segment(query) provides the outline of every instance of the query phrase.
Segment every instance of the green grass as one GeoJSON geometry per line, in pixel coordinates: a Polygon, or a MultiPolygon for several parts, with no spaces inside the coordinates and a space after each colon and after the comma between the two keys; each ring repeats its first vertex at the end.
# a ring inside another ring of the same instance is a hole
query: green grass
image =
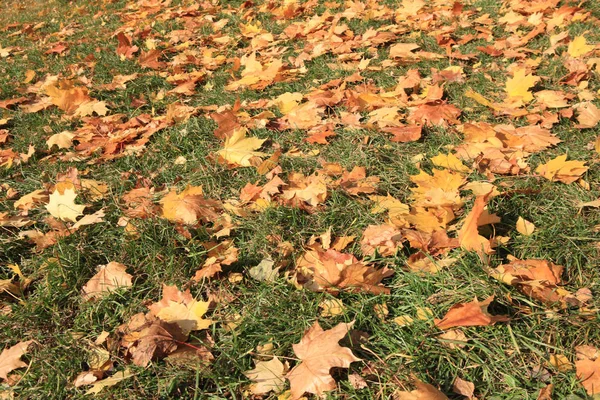
{"type": "MultiPolygon", "coordinates": [[[[92,342],[104,331],[112,332],[151,303],[160,299],[163,282],[189,288],[196,299],[218,294],[223,298],[207,316],[216,322],[208,331],[191,334],[201,340],[211,335],[215,360],[208,365],[181,366],[158,360],[145,369],[127,364],[115,347],[110,350],[118,371],[130,366],[136,375],[98,394],[99,398],[245,399],[250,382],[242,372],[253,368],[252,356],[258,346],[273,341],[275,354],[295,362],[292,346],[316,320],[325,328],[356,319],[355,330],[360,333],[345,342],[362,361],[334,372],[340,388],[328,394],[328,398],[368,399],[387,398],[417,377],[451,396],[455,377],[473,382],[480,399],[536,399],[541,388],[554,383],[554,398],[583,399],[587,396],[574,371],[559,372],[547,362],[551,353],[559,353],[575,361],[575,346],[600,344],[597,297],[588,304],[589,313],[576,309],[556,310],[490,278],[478,256],[457,249],[449,253],[459,259],[453,266],[430,276],[405,271],[408,246],[393,257],[374,257],[375,263],[395,268],[394,276],[384,281],[391,294],[340,293],[346,311],[338,317],[320,317],[319,303],[332,295],[295,289],[282,275],[272,285],[255,281],[245,272],[266,257],[293,262],[310,238],[332,228],[333,236],[355,235],[358,240],[346,249],[361,259],[360,238],[367,225],[384,223],[384,216],[371,214],[372,203],[365,196],[353,197],[338,188],[331,191],[323,207],[315,214],[282,205],[238,218],[231,237],[240,251],[239,260],[227,270],[244,274],[242,282],[231,283],[223,276],[197,285],[189,280],[208,258],[201,243],[211,238],[205,227],[192,228],[190,240],[177,231],[175,225],[160,217],[133,221],[140,237],[128,237],[117,223],[123,214],[122,195],[147,180],[158,194],[162,190],[202,185],[207,199],[235,200],[246,183],[267,182],[254,168],[229,169],[210,158],[222,145],[213,134],[216,125],[205,112],[155,133],[144,152],[101,163],[55,161],[45,157],[63,150],[47,151],[46,140],[51,134],[80,127],[81,121],[63,119],[63,112],[54,108],[28,115],[18,110],[0,110],[0,118],[9,117],[10,148],[24,153],[31,143],[37,150],[29,162],[0,170],[0,181],[18,192],[19,196],[55,183],[57,175],[75,167],[89,179],[105,181],[111,190],[103,200],[87,202],[86,214],[105,208],[106,222],[88,226],[39,252],[13,228],[0,228],[0,280],[13,277],[8,264],[18,264],[25,275],[34,279],[22,297],[1,296],[0,349],[34,339],[30,352],[24,356],[30,367],[16,371],[18,384],[0,388],[26,399],[85,398],[86,387],[75,388],[72,381],[86,368],[92,342]],[[510,315],[510,322],[484,327],[459,328],[469,340],[465,347],[449,347],[431,321],[416,319],[418,308],[428,308],[440,319],[453,304],[495,296],[491,313],[510,315]],[[80,289],[94,275],[96,266],[112,261],[123,262],[134,277],[133,288],[93,302],[83,302],[80,289]],[[281,257],[271,234],[293,243],[294,255],[281,257]],[[353,389],[346,378],[356,372],[368,380],[368,388],[353,389]],[[415,323],[402,328],[392,320],[401,315],[413,316],[415,323]],[[390,313],[383,321],[377,316],[374,306],[385,303],[390,313]],[[230,331],[225,324],[239,314],[238,326],[230,331]],[[182,165],[172,164],[181,155],[188,161],[182,165]]],[[[107,102],[111,114],[122,113],[129,118],[145,113],[164,114],[167,106],[179,99],[173,95],[154,101],[150,96],[173,87],[159,74],[117,56],[114,32],[125,23],[127,1],[78,3],[31,0],[24,3],[11,0],[0,3],[0,24],[47,24],[29,35],[0,34],[0,47],[18,46],[23,50],[0,60],[0,100],[18,97],[27,85],[22,82],[28,69],[36,70],[36,81],[46,74],[70,75],[70,65],[91,81],[90,96],[107,102]],[[115,74],[141,74],[123,90],[103,91],[94,87],[111,81],[115,74]],[[58,40],[70,43],[65,56],[43,54],[58,40]],[[51,35],[76,21],[76,34],[59,39],[51,35]],[[143,95],[148,102],[139,109],[131,106],[131,101],[143,95]],[[86,56],[94,54],[95,66],[84,65],[86,56]]],[[[587,286],[596,295],[600,290],[599,253],[600,215],[597,209],[579,210],[576,203],[600,198],[598,158],[588,146],[598,134],[596,129],[579,130],[564,119],[551,130],[564,141],[552,149],[530,156],[530,169],[566,152],[572,160],[586,160],[591,169],[583,176],[592,189],[542,180],[531,173],[516,177],[498,176],[494,184],[507,192],[491,200],[489,208],[503,219],[495,228],[497,234],[511,237],[492,257],[492,267],[502,263],[509,254],[522,259],[543,258],[565,266],[564,280],[569,291],[587,286]],[[520,236],[513,228],[520,215],[538,227],[531,237],[520,236]]],[[[453,128],[425,127],[423,139],[412,143],[391,143],[387,134],[364,129],[338,129],[327,146],[306,143],[306,132],[253,129],[251,134],[268,140],[265,151],[272,154],[274,147],[319,150],[318,156],[299,158],[281,156],[282,177],[293,171],[312,174],[323,161],[340,163],[346,169],[365,165],[368,176],[379,176],[378,194],[409,202],[410,176],[419,172],[413,157],[424,153],[421,169],[432,171],[431,157],[463,141],[453,128]]],[[[502,99],[507,66],[518,60],[487,56],[475,48],[491,44],[478,39],[458,48],[464,53],[478,53],[477,59],[465,62],[440,59],[361,73],[377,86],[390,90],[407,70],[417,68],[423,77],[454,64],[463,66],[468,81],[445,85],[445,98],[463,111],[459,120],[528,125],[527,120],[497,115],[463,95],[470,88],[490,99],[502,99]]],[[[239,37],[240,12],[217,14],[231,20],[225,29],[236,42],[221,52],[231,59],[198,85],[197,94],[180,99],[190,106],[222,105],[273,98],[285,92],[306,92],[333,79],[348,77],[353,71],[332,70],[327,64],[338,62],[337,55],[327,54],[306,62],[307,71],[290,82],[275,83],[262,90],[224,91],[231,77],[232,58],[243,56],[250,40],[239,37]],[[202,89],[207,81],[215,86],[212,90],[202,89]]],[[[567,73],[559,56],[545,57],[535,75],[547,77],[536,88],[576,92],[558,81],[567,73]]],[[[596,22],[577,22],[567,26],[571,36],[585,33],[589,43],[600,43],[596,22]]],[[[183,18],[157,19],[149,31],[159,39],[172,30],[184,28],[183,18]]],[[[397,42],[417,42],[425,51],[445,52],[426,31],[417,36],[401,35],[397,42]]],[[[346,22],[355,35],[394,22],[386,18],[367,21],[355,19],[346,22]]],[[[267,13],[256,14],[264,29],[279,35],[290,21],[280,24],[267,13]]],[[[29,211],[34,225],[25,229],[49,230],[44,206],[29,211]]],[[[499,2],[485,0],[464,8],[481,8],[476,15],[498,12],[499,2]]],[[[284,59],[301,51],[305,41],[285,40],[278,46],[287,46],[284,59]]],[[[0,212],[14,212],[13,201],[0,191],[0,212]]],[[[548,47],[548,39],[540,34],[527,47],[536,50],[548,47]]],[[[597,93],[600,85],[596,72],[589,75],[589,91],[597,93]]],[[[389,54],[383,45],[371,65],[380,66],[389,54]]],[[[590,1],[582,6],[598,17],[600,8],[590,1]]],[[[473,205],[467,191],[462,193],[468,201],[458,222],[473,205]]],[[[493,27],[496,38],[509,36],[501,27],[493,27]]],[[[474,28],[459,28],[460,35],[478,33],[474,28]]],[[[221,4],[236,11],[241,1],[221,4]]],[[[188,1],[174,1],[172,6],[196,4],[188,1]]],[[[209,27],[201,28],[205,37],[213,33],[209,27]]],[[[485,179],[473,172],[470,180],[485,179]]],[[[134,44],[145,47],[139,35],[134,44]]],[[[175,55],[166,51],[165,61],[175,55]]],[[[388,2],[393,10],[398,2],[388,2]]]]}

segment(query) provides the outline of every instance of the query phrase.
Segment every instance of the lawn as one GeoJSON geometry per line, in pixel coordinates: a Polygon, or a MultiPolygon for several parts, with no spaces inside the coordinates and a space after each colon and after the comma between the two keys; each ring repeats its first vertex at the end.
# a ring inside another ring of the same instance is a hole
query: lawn
{"type": "Polygon", "coordinates": [[[551,0],[387,1],[283,1],[99,0],[3,0],[0,7],[0,398],[257,399],[341,398],[346,399],[584,399],[600,395],[600,3],[551,0]]]}

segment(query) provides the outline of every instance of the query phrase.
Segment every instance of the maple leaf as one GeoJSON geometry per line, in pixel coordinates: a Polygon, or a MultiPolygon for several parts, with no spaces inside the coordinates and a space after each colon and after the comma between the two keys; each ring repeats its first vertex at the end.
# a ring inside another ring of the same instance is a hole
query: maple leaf
{"type": "Polygon", "coordinates": [[[390,225],[385,224],[381,225],[369,225],[363,233],[361,244],[362,254],[371,256],[377,251],[381,256],[388,257],[394,255],[403,240],[403,237],[399,229],[390,225]]]}
{"type": "Polygon", "coordinates": [[[492,325],[500,321],[508,321],[508,316],[493,316],[488,313],[487,308],[489,304],[493,301],[493,295],[484,301],[480,303],[475,297],[474,301],[467,303],[458,303],[451,307],[446,314],[443,319],[435,319],[434,322],[437,327],[442,330],[454,327],[465,326],[483,326],[492,325]]]}
{"type": "Polygon", "coordinates": [[[600,110],[591,102],[583,102],[573,107],[578,111],[577,119],[579,123],[576,127],[579,128],[594,128],[600,121],[600,110]]]}
{"type": "Polygon", "coordinates": [[[534,93],[536,99],[542,104],[547,107],[552,108],[561,108],[568,107],[568,100],[565,93],[561,91],[544,90],[534,93]]]}
{"type": "Polygon", "coordinates": [[[574,38],[569,44],[567,52],[570,56],[574,58],[578,58],[594,50],[595,46],[587,44],[586,38],[582,35],[581,35],[574,38]]]}
{"type": "Polygon", "coordinates": [[[288,368],[285,364],[280,361],[277,357],[273,357],[270,361],[255,361],[255,368],[244,372],[244,374],[255,383],[251,385],[250,390],[253,394],[265,394],[271,391],[279,393],[285,388],[285,378],[288,368]]]}
{"type": "Polygon", "coordinates": [[[184,292],[180,292],[176,286],[163,285],[163,297],[160,301],[147,306],[150,310],[150,314],[155,316],[166,322],[175,323],[179,326],[184,335],[188,335],[192,331],[206,329],[212,324],[212,321],[202,318],[208,310],[209,302],[199,301],[192,298],[189,289],[184,292]]]}
{"type": "Polygon", "coordinates": [[[525,236],[529,236],[533,233],[535,229],[535,225],[531,222],[526,220],[521,217],[519,217],[516,223],[516,228],[519,233],[525,236]]]}
{"type": "Polygon", "coordinates": [[[49,200],[49,198],[46,190],[38,189],[23,196],[14,202],[13,207],[20,210],[25,211],[29,210],[33,208],[37,205],[47,203],[49,200]]]}
{"type": "Polygon", "coordinates": [[[451,104],[448,104],[444,102],[439,103],[423,104],[412,110],[407,119],[410,123],[419,123],[423,125],[431,125],[443,127],[447,127],[451,124],[459,124],[458,118],[462,112],[458,108],[451,104]]]}
{"type": "Polygon", "coordinates": [[[291,394],[291,400],[298,400],[307,392],[320,396],[326,392],[336,388],[336,383],[329,371],[334,367],[348,368],[352,362],[360,361],[349,348],[342,347],[337,343],[348,333],[355,321],[347,324],[341,323],[329,330],[323,331],[317,320],[304,334],[299,343],[293,345],[294,354],[302,361],[292,369],[286,376],[290,380],[291,394]]]}
{"type": "Polygon", "coordinates": [[[64,131],[50,136],[46,142],[49,150],[55,145],[60,149],[64,149],[72,147],[75,134],[72,132],[64,131]]]}
{"type": "Polygon", "coordinates": [[[324,178],[319,175],[311,175],[306,177],[300,173],[291,173],[288,178],[289,183],[283,191],[281,197],[286,203],[300,207],[305,203],[310,206],[315,207],[326,200],[327,196],[327,186],[324,178]]]}
{"type": "Polygon", "coordinates": [[[471,170],[460,161],[460,159],[453,154],[447,154],[439,153],[439,154],[431,158],[432,163],[436,166],[449,169],[461,173],[469,173],[471,170]]]}
{"type": "Polygon", "coordinates": [[[422,171],[417,175],[410,176],[410,180],[418,186],[410,189],[412,193],[411,198],[417,202],[419,206],[426,207],[442,207],[446,206],[458,208],[463,205],[463,201],[460,196],[459,189],[466,181],[464,177],[461,173],[445,169],[444,170],[434,169],[432,176],[422,171]]]}
{"type": "Polygon", "coordinates": [[[115,52],[123,59],[132,59],[134,54],[139,50],[138,46],[132,45],[131,38],[127,36],[122,32],[117,33],[118,46],[115,52]]]}
{"type": "Polygon", "coordinates": [[[600,394],[600,359],[598,349],[591,346],[579,346],[577,349],[577,355],[578,359],[575,363],[577,378],[581,380],[581,382],[589,396],[594,396],[600,394]]]}
{"type": "Polygon", "coordinates": [[[543,260],[532,259],[524,260],[513,259],[509,264],[502,264],[495,269],[491,270],[490,275],[496,279],[510,285],[514,286],[520,291],[528,296],[548,304],[559,303],[563,309],[569,306],[579,307],[589,300],[586,289],[581,289],[574,294],[558,286],[562,283],[561,276],[565,267],[543,260]]]}
{"type": "Polygon", "coordinates": [[[419,140],[421,138],[422,130],[422,126],[418,125],[406,125],[402,126],[398,126],[382,128],[381,131],[392,134],[393,136],[390,140],[393,142],[398,142],[403,143],[415,141],[419,140]]]}
{"type": "Polygon", "coordinates": [[[26,353],[29,346],[34,340],[29,340],[31,341],[20,342],[13,346],[9,348],[4,348],[0,356],[0,378],[7,380],[8,378],[7,374],[14,370],[20,368],[27,367],[27,364],[25,362],[21,361],[21,357],[26,353]]]}
{"type": "Polygon", "coordinates": [[[252,166],[253,159],[255,159],[266,156],[266,154],[255,150],[260,148],[266,139],[261,139],[254,137],[246,137],[248,130],[243,127],[234,130],[231,136],[227,137],[225,140],[224,146],[221,150],[217,151],[217,155],[224,160],[230,165],[235,166],[242,166],[247,167],[252,166]]]}
{"type": "Polygon", "coordinates": [[[71,114],[75,113],[79,106],[86,102],[89,102],[93,100],[88,95],[88,90],[83,87],[74,87],[70,81],[61,81],[58,87],[52,84],[45,87],[45,92],[50,98],[52,103],[68,114],[71,114]]]}
{"type": "Polygon", "coordinates": [[[259,281],[274,282],[278,275],[279,271],[279,267],[273,268],[275,262],[269,259],[263,259],[257,266],[253,267],[248,270],[250,276],[255,279],[259,281]]]}
{"type": "Polygon", "coordinates": [[[393,397],[396,400],[447,400],[449,398],[432,385],[416,380],[414,384],[416,388],[411,391],[395,391],[393,397]]]}
{"type": "Polygon", "coordinates": [[[60,188],[56,188],[53,193],[50,194],[48,204],[45,206],[49,213],[54,217],[64,221],[75,222],[78,216],[83,215],[83,210],[85,209],[85,205],[77,205],[74,201],[77,195],[72,184],[64,186],[62,192],[60,188]]]}
{"type": "Polygon", "coordinates": [[[98,267],[98,272],[83,286],[82,290],[84,299],[88,300],[100,298],[120,288],[128,287],[132,286],[132,276],[126,272],[126,266],[117,262],[110,262],[106,265],[102,265],[98,267]]]}
{"type": "Polygon", "coordinates": [[[520,100],[527,103],[533,100],[533,95],[530,90],[540,79],[540,78],[527,73],[524,67],[518,67],[513,72],[513,77],[507,80],[505,89],[508,95],[509,100],[516,101],[520,100]]]}
{"type": "Polygon", "coordinates": [[[389,289],[382,286],[381,281],[385,278],[392,275],[393,271],[387,268],[378,269],[359,262],[352,254],[345,254],[332,249],[326,251],[310,250],[304,253],[297,261],[297,275],[300,281],[307,289],[315,291],[330,291],[335,293],[341,289],[347,288],[355,291],[362,290],[375,294],[389,293],[389,289]]]}
{"type": "Polygon", "coordinates": [[[195,273],[193,280],[198,281],[210,278],[222,271],[222,265],[230,265],[238,260],[238,250],[234,245],[232,240],[226,240],[220,243],[210,242],[202,243],[203,247],[208,251],[206,260],[202,268],[195,273]]]}
{"type": "Polygon", "coordinates": [[[217,219],[221,206],[218,202],[204,198],[203,191],[201,186],[189,186],[178,195],[175,189],[172,190],[164,197],[159,201],[162,205],[162,216],[170,221],[192,225],[200,221],[211,221],[217,219]]]}
{"type": "Polygon", "coordinates": [[[93,394],[97,394],[101,392],[104,388],[113,386],[126,379],[131,377],[135,375],[134,375],[128,367],[125,370],[117,372],[113,375],[107,378],[97,381],[93,383],[91,388],[86,391],[85,395],[93,394]]]}
{"type": "Polygon", "coordinates": [[[479,235],[478,228],[478,222],[480,218],[484,213],[484,208],[490,197],[491,192],[483,196],[478,196],[475,201],[473,207],[465,219],[461,228],[458,233],[458,239],[462,248],[469,251],[476,251],[481,255],[482,253],[489,254],[493,252],[490,241],[482,236],[479,235]]]}
{"type": "Polygon", "coordinates": [[[567,161],[567,154],[556,157],[545,164],[540,165],[536,168],[535,172],[541,175],[545,178],[551,181],[559,181],[568,184],[572,183],[578,180],[581,176],[584,173],[589,169],[584,162],[578,161],[567,161]]]}
{"type": "Polygon", "coordinates": [[[128,323],[122,325],[118,328],[118,332],[121,337],[120,345],[126,349],[125,354],[127,358],[131,358],[132,362],[136,365],[144,367],[153,359],[157,359],[162,358],[175,351],[178,347],[178,343],[186,340],[188,336],[183,334],[178,324],[174,323],[170,323],[149,314],[138,313],[132,317],[128,323]]]}
{"type": "Polygon", "coordinates": [[[374,176],[366,177],[366,171],[364,167],[355,166],[351,172],[345,171],[344,172],[340,180],[336,182],[351,195],[357,195],[361,193],[372,193],[376,191],[376,187],[380,179],[374,176]]]}

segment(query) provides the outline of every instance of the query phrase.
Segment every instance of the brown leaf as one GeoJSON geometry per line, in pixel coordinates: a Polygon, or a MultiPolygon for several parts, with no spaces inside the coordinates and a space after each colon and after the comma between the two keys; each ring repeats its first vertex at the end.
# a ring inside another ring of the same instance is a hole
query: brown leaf
{"type": "Polygon", "coordinates": [[[14,370],[20,368],[27,367],[27,364],[21,360],[21,356],[23,356],[27,351],[29,346],[34,340],[29,340],[31,341],[20,342],[13,346],[9,348],[4,348],[0,356],[0,378],[7,380],[8,378],[7,374],[14,370]]]}
{"type": "Polygon", "coordinates": [[[394,392],[393,396],[394,400],[447,400],[449,398],[432,385],[416,380],[414,383],[416,389],[411,391],[398,391],[394,392]]]}
{"type": "Polygon", "coordinates": [[[587,391],[588,395],[592,396],[600,394],[600,358],[593,360],[589,359],[577,360],[575,364],[576,368],[577,378],[581,380],[581,383],[587,391]]]}
{"type": "Polygon", "coordinates": [[[297,261],[297,276],[300,283],[308,290],[337,292],[341,289],[349,289],[353,291],[366,291],[374,294],[389,293],[388,289],[381,284],[381,280],[392,275],[393,271],[385,267],[380,270],[362,263],[350,254],[345,254],[329,248],[327,251],[311,250],[304,253],[297,261]]]}
{"type": "Polygon", "coordinates": [[[160,359],[175,351],[178,346],[178,342],[183,342],[187,339],[187,335],[184,335],[178,324],[166,322],[154,316],[147,314],[140,313],[133,316],[127,324],[121,325],[118,329],[121,339],[120,345],[125,348],[125,354],[126,358],[130,358],[135,365],[145,367],[153,359],[160,359]]]}
{"type": "Polygon", "coordinates": [[[162,205],[162,216],[170,221],[192,225],[201,222],[213,221],[218,218],[221,205],[216,201],[204,198],[202,187],[188,186],[185,190],[178,194],[176,190],[172,190],[164,197],[159,201],[162,205]]]}
{"type": "Polygon", "coordinates": [[[117,33],[118,46],[116,50],[117,55],[121,56],[123,58],[128,59],[132,59],[134,54],[139,50],[138,46],[132,45],[131,38],[126,35],[122,32],[117,33]]]}
{"type": "Polygon", "coordinates": [[[292,369],[286,376],[290,381],[291,393],[291,400],[300,399],[306,392],[314,394],[319,396],[336,388],[336,383],[329,371],[334,367],[348,368],[352,362],[361,360],[354,356],[349,348],[341,347],[338,343],[348,332],[354,323],[340,323],[330,330],[324,331],[316,321],[304,334],[300,342],[293,345],[294,352],[301,362],[292,369]]]}
{"type": "Polygon", "coordinates": [[[454,393],[462,395],[470,399],[474,397],[475,385],[471,382],[461,379],[460,377],[456,377],[453,384],[452,388],[454,393]]]}
{"type": "Polygon", "coordinates": [[[397,142],[404,143],[409,142],[416,141],[420,139],[422,134],[422,126],[418,125],[405,125],[403,126],[389,127],[381,129],[384,132],[392,134],[393,136],[390,140],[393,142],[397,142]]]}
{"type": "Polygon", "coordinates": [[[163,285],[163,296],[161,300],[148,306],[151,315],[155,316],[166,322],[178,324],[183,334],[187,336],[192,331],[200,330],[208,328],[213,322],[203,318],[204,314],[208,311],[209,302],[199,301],[195,300],[190,293],[189,289],[184,292],[179,291],[176,286],[163,285]]]}
{"type": "Polygon", "coordinates": [[[486,326],[495,324],[496,322],[509,320],[507,316],[493,316],[489,314],[487,310],[488,306],[493,300],[493,295],[480,303],[476,298],[474,301],[467,303],[459,303],[452,306],[446,314],[443,319],[435,319],[434,322],[437,327],[442,330],[454,327],[465,326],[486,326]]]}
{"type": "Polygon", "coordinates": [[[458,233],[458,239],[461,246],[465,250],[478,252],[480,255],[492,253],[491,245],[489,240],[479,235],[478,228],[478,221],[484,212],[484,208],[488,201],[491,193],[486,195],[477,197],[473,207],[465,219],[461,228],[458,233]]]}
{"type": "Polygon", "coordinates": [[[438,104],[432,103],[420,105],[412,111],[408,117],[407,121],[411,123],[417,123],[423,125],[432,125],[446,128],[450,125],[459,124],[458,118],[462,111],[453,105],[442,102],[438,104]]]}
{"type": "Polygon", "coordinates": [[[271,391],[275,393],[280,393],[285,388],[285,379],[284,379],[288,369],[287,365],[281,362],[277,357],[273,357],[270,361],[263,361],[255,360],[255,368],[243,373],[255,383],[250,387],[250,391],[254,394],[265,394],[271,391]]]}
{"type": "Polygon", "coordinates": [[[84,299],[87,300],[98,299],[120,288],[128,287],[132,286],[132,276],[126,272],[126,266],[117,262],[110,262],[106,265],[102,265],[98,267],[98,272],[83,286],[82,290],[84,299]]]}

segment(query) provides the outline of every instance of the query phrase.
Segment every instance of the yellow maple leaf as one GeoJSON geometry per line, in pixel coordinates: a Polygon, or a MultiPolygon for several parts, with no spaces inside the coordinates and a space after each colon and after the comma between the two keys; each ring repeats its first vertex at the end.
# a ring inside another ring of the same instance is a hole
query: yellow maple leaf
{"type": "Polygon", "coordinates": [[[176,286],[163,285],[163,297],[160,301],[149,305],[150,313],[155,316],[166,322],[176,323],[181,329],[186,336],[192,331],[206,329],[212,324],[211,320],[202,318],[208,310],[209,302],[199,301],[195,300],[191,295],[189,289],[184,292],[179,291],[176,286]]]}
{"type": "Polygon", "coordinates": [[[580,57],[592,51],[595,47],[595,46],[587,44],[586,39],[583,35],[581,35],[574,38],[569,44],[567,52],[571,57],[576,58],[580,57]]]}
{"type": "Polygon", "coordinates": [[[254,137],[246,137],[248,130],[242,126],[241,128],[235,129],[232,135],[226,138],[223,148],[217,152],[217,155],[224,159],[228,164],[236,166],[252,166],[251,160],[255,157],[263,157],[267,155],[261,152],[255,151],[261,147],[265,140],[254,137]]]}
{"type": "Polygon", "coordinates": [[[178,194],[176,190],[172,190],[160,200],[162,207],[162,216],[167,219],[173,222],[188,224],[194,224],[201,220],[213,220],[217,218],[217,211],[219,204],[215,201],[204,198],[202,187],[189,186],[185,190],[178,194]]]}
{"type": "Polygon", "coordinates": [[[439,154],[431,158],[431,160],[435,166],[446,168],[459,172],[465,173],[469,173],[471,170],[460,161],[460,159],[453,154],[445,154],[439,153],[439,154]]]}
{"type": "Polygon", "coordinates": [[[510,100],[516,101],[520,100],[526,103],[533,100],[533,95],[530,90],[540,79],[540,78],[531,74],[527,74],[525,68],[520,67],[514,70],[513,77],[507,80],[505,89],[510,100]]]}
{"type": "Polygon", "coordinates": [[[57,187],[49,197],[49,202],[45,207],[52,216],[61,220],[66,221],[75,222],[78,216],[82,215],[86,206],[75,204],[74,200],[78,196],[71,184],[71,187],[67,187],[61,192],[57,187]]]}
{"type": "Polygon", "coordinates": [[[585,163],[581,161],[566,161],[568,155],[561,155],[549,161],[548,163],[540,165],[536,168],[535,172],[541,175],[545,178],[552,181],[558,181],[569,184],[578,180],[583,173],[587,171],[590,167],[585,166],[585,163]]]}
{"type": "Polygon", "coordinates": [[[516,228],[519,233],[525,236],[529,236],[533,233],[535,229],[535,225],[531,222],[521,217],[519,217],[516,223],[516,228]]]}

